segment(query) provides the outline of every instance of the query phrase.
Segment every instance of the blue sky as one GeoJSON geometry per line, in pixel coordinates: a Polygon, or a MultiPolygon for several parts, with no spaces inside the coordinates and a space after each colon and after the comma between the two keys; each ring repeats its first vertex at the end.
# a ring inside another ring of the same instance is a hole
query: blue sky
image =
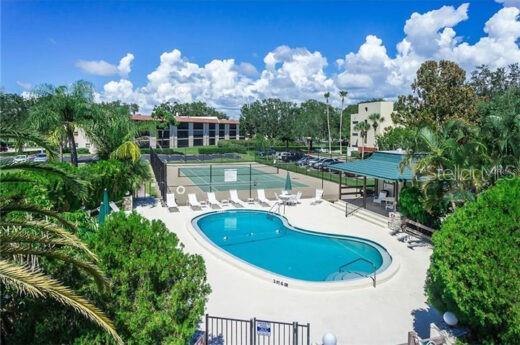
{"type": "MultiPolygon", "coordinates": [[[[123,79],[131,82],[133,95],[145,108],[155,101],[150,93],[143,95],[140,89],[150,83],[148,75],[159,67],[161,54],[177,49],[182,55],[182,60],[202,67],[214,60],[234,59],[235,66],[245,61],[256,67],[256,76],[249,75],[250,81],[240,84],[240,76],[233,78],[238,85],[251,85],[258,81],[266,67],[265,56],[280,46],[304,49],[302,55],[318,53],[327,61],[321,68],[326,78],[334,79],[340,74],[352,70],[358,80],[365,80],[367,85],[374,85],[375,78],[369,83],[354,66],[337,67],[336,59],[344,59],[348,53],[357,53],[370,34],[381,40],[388,56],[393,59],[398,53],[396,45],[406,37],[404,26],[413,13],[423,14],[448,6],[455,10],[465,2],[459,1],[401,1],[281,2],[272,1],[254,2],[199,2],[135,1],[121,2],[89,1],[2,1],[1,87],[10,92],[21,92],[40,83],[66,84],[81,79],[92,81],[102,97],[104,86],[111,81],[119,82],[123,79]],[[129,74],[96,75],[78,67],[78,61],[104,61],[115,66],[127,52],[133,55],[129,74]]],[[[474,46],[485,35],[484,28],[487,21],[504,7],[490,0],[471,2],[466,10],[468,19],[459,18],[435,30],[437,34],[447,27],[455,27],[457,40],[474,46]]],[[[209,98],[208,102],[216,105],[236,107],[245,101],[273,95],[253,87],[250,93],[235,101],[221,99],[224,95],[201,91],[201,75],[194,75],[173,84],[169,95],[155,95],[161,102],[167,97],[175,100],[179,85],[194,88],[186,95],[177,97],[180,101],[209,98]]],[[[311,96],[336,86],[321,80],[321,86],[310,85],[320,79],[320,73],[308,76],[310,81],[301,82],[302,94],[311,96]]],[[[294,50],[277,60],[277,69],[289,61],[296,61],[294,50]]],[[[342,85],[357,89],[350,77],[342,85]]],[[[288,98],[294,98],[298,91],[290,90],[288,98]]],[[[183,67],[174,62],[169,70],[183,67]]],[[[383,96],[392,96],[390,91],[380,91],[383,96]]]]}

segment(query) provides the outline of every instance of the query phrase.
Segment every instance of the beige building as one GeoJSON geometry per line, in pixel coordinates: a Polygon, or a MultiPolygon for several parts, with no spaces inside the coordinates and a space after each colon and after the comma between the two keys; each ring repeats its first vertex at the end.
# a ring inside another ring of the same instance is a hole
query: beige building
{"type": "Polygon", "coordinates": [[[393,110],[393,102],[389,101],[381,101],[379,102],[362,103],[358,105],[358,114],[351,114],[350,133],[350,146],[359,148],[363,146],[367,151],[372,151],[376,150],[376,136],[382,134],[385,128],[394,126],[391,117],[393,110]],[[371,126],[364,142],[360,132],[355,130],[356,124],[365,121],[371,126]],[[372,122],[369,118],[369,116],[374,113],[379,113],[384,120],[378,124],[377,130],[375,133],[372,126],[372,122]]]}

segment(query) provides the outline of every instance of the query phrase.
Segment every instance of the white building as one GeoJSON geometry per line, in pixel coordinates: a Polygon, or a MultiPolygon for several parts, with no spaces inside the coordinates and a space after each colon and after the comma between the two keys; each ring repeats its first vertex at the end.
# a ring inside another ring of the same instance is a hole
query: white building
{"type": "Polygon", "coordinates": [[[350,133],[350,146],[359,148],[364,147],[365,151],[372,151],[376,150],[376,136],[382,134],[387,127],[393,127],[394,125],[391,116],[393,109],[393,102],[389,101],[379,101],[381,102],[360,103],[358,106],[358,114],[351,114],[350,133]],[[356,124],[357,124],[363,121],[367,122],[370,126],[370,129],[368,130],[366,139],[363,140],[361,133],[355,130],[356,124]],[[373,130],[372,122],[369,118],[369,116],[374,113],[379,113],[384,121],[378,123],[377,130],[373,130]]]}

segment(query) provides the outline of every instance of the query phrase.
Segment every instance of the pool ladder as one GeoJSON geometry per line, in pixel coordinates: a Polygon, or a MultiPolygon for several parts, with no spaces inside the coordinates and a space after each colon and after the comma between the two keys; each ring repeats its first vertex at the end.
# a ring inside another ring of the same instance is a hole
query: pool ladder
{"type": "Polygon", "coordinates": [[[372,267],[372,275],[369,277],[372,279],[373,283],[373,287],[376,287],[376,278],[377,280],[376,272],[377,270],[374,263],[371,261],[364,258],[360,257],[345,264],[340,266],[338,269],[338,272],[344,272],[344,269],[348,266],[354,263],[359,261],[363,261],[369,263],[372,267]]]}
{"type": "Polygon", "coordinates": [[[280,212],[280,208],[281,210],[282,203],[278,202],[275,202],[273,206],[270,208],[268,212],[271,213],[275,213],[279,214],[280,212]]]}

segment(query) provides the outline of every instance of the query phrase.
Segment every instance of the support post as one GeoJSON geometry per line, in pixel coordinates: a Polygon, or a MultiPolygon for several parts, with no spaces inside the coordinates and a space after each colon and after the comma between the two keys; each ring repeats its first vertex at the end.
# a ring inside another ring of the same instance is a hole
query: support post
{"type": "Polygon", "coordinates": [[[249,169],[250,167],[249,172],[249,178],[250,176],[249,185],[249,198],[252,198],[252,166],[250,163],[249,169]]]}
{"type": "Polygon", "coordinates": [[[212,164],[210,164],[210,169],[209,184],[209,191],[212,192],[212,164]]]}
{"type": "Polygon", "coordinates": [[[205,340],[205,345],[208,345],[209,341],[209,333],[208,335],[209,329],[209,317],[207,313],[205,316],[205,336],[204,334],[205,340]]]}
{"type": "Polygon", "coordinates": [[[342,177],[343,173],[341,170],[339,173],[339,190],[338,192],[339,196],[339,200],[343,199],[342,198],[342,177]]]}
{"type": "Polygon", "coordinates": [[[293,345],[298,345],[298,324],[297,322],[293,322],[293,345]]]}
{"type": "Polygon", "coordinates": [[[367,178],[365,175],[363,178],[363,206],[366,210],[367,206],[367,178]]]}

